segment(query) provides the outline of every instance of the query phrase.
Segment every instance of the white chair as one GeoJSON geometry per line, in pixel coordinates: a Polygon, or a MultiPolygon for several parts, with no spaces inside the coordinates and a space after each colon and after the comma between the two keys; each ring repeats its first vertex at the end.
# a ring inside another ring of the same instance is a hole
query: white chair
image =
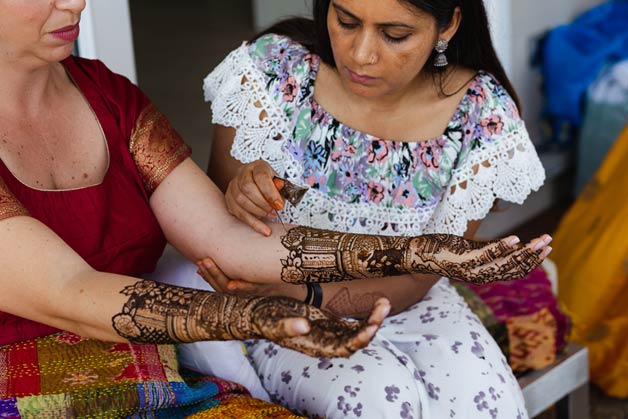
{"type": "Polygon", "coordinates": [[[589,418],[588,382],[589,378],[588,351],[585,347],[570,343],[563,354],[561,354],[553,364],[543,369],[527,373],[518,379],[523,391],[526,407],[531,418],[535,417],[552,405],[556,405],[558,419],[585,419],[589,418]]]}

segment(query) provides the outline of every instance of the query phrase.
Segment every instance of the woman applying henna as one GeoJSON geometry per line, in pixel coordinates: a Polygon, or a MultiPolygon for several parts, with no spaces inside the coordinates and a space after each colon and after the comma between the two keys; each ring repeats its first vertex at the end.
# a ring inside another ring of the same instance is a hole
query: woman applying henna
{"type": "MultiPolygon", "coordinates": [[[[346,232],[406,236],[428,233],[453,233],[471,238],[497,198],[520,203],[543,183],[545,174],[519,115],[516,95],[492,47],[483,2],[472,0],[315,0],[312,21],[289,19],[232,52],[205,80],[205,97],[212,102],[212,116],[216,125],[209,174],[225,193],[229,211],[262,234],[270,233],[262,218],[280,209],[283,222],[346,232]],[[283,201],[272,179],[274,175],[311,188],[296,208],[283,201]]],[[[526,416],[520,389],[495,342],[446,279],[431,275],[410,275],[307,287],[255,285],[250,279],[223,275],[212,261],[202,269],[215,289],[262,295],[291,295],[348,317],[363,317],[380,297],[390,298],[395,316],[388,318],[372,343],[351,357],[351,363],[325,362],[285,351],[263,340],[246,343],[262,382],[273,398],[300,412],[331,417],[391,417],[442,417],[470,415],[526,416]]],[[[445,276],[454,278],[462,275],[459,264],[445,276]]],[[[313,237],[312,249],[326,246],[313,237]]],[[[323,263],[331,252],[314,260],[315,264],[323,263]]]]}
{"type": "MultiPolygon", "coordinates": [[[[388,302],[380,301],[364,323],[340,320],[323,311],[286,297],[229,296],[175,287],[138,279],[139,274],[153,270],[167,240],[192,260],[212,256],[230,275],[280,283],[284,261],[291,260],[291,251],[306,254],[308,250],[288,239],[298,232],[308,239],[326,233],[314,230],[282,232],[281,226],[271,226],[276,232],[270,239],[256,234],[227,213],[222,193],[189,158],[190,151],[165,118],[138,88],[99,62],[71,56],[85,0],[0,0],[0,133],[0,358],[5,368],[0,369],[0,409],[13,417],[126,417],[145,414],[160,417],[193,417],[198,413],[208,415],[217,407],[248,413],[276,412],[275,417],[295,417],[276,406],[253,405],[240,387],[220,380],[179,374],[172,342],[264,338],[314,356],[347,356],[368,343],[388,311],[388,302]]],[[[408,256],[396,269],[435,269],[449,258],[447,251],[425,253],[418,243],[406,243],[392,250],[388,241],[380,251],[405,251],[408,256]]],[[[505,270],[515,254],[533,266],[543,258],[544,250],[532,251],[533,242],[525,249],[509,249],[488,264],[505,270]]],[[[382,274],[380,268],[335,264],[329,271],[335,278],[382,274]]],[[[458,262],[480,261],[482,250],[472,249],[456,255],[458,262]]],[[[338,251],[351,259],[359,260],[362,254],[338,239],[338,251]]],[[[503,250],[505,245],[493,244],[481,249],[503,250]]],[[[313,278],[314,272],[304,270],[304,281],[313,278]]],[[[374,254],[369,259],[382,260],[374,254]]]]}

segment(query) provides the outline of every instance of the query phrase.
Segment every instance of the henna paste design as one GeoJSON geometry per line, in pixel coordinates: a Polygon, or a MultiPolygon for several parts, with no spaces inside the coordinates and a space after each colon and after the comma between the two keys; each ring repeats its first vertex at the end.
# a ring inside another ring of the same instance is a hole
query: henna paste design
{"type": "Polygon", "coordinates": [[[322,357],[347,356],[368,343],[356,341],[357,335],[368,325],[364,322],[352,322],[337,318],[324,311],[287,297],[247,297],[213,293],[161,284],[150,281],[140,281],[123,289],[120,293],[129,297],[121,311],[112,318],[112,325],[118,334],[133,343],[150,343],[161,344],[207,340],[253,339],[263,338],[313,356],[322,357]],[[282,320],[297,317],[309,320],[311,330],[307,335],[288,337],[282,320]]]}
{"type": "Polygon", "coordinates": [[[363,318],[367,317],[374,306],[376,301],[382,298],[387,298],[385,294],[377,291],[352,296],[348,287],[342,287],[329,301],[325,306],[325,308],[334,314],[341,317],[346,317],[363,318]]]}
{"type": "Polygon", "coordinates": [[[411,238],[407,237],[375,236],[342,233],[305,227],[296,227],[291,229],[281,238],[283,246],[289,250],[288,258],[282,260],[282,280],[291,283],[318,282],[337,282],[343,280],[400,275],[407,273],[429,273],[442,275],[478,284],[483,284],[499,280],[508,280],[518,278],[526,274],[539,264],[541,251],[534,252],[522,246],[511,248],[501,241],[487,242],[479,242],[452,235],[434,234],[411,238]]]}

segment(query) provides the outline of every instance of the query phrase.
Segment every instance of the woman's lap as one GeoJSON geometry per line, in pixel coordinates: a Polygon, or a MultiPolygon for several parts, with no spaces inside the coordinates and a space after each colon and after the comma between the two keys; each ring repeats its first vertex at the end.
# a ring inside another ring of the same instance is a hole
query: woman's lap
{"type": "Polygon", "coordinates": [[[520,389],[501,351],[486,329],[447,280],[440,280],[423,300],[402,313],[389,317],[375,339],[367,348],[346,359],[315,359],[284,349],[265,341],[247,342],[247,348],[264,386],[273,400],[301,413],[324,415],[331,419],[341,417],[361,417],[440,418],[450,417],[523,418],[527,417],[520,389]]]}

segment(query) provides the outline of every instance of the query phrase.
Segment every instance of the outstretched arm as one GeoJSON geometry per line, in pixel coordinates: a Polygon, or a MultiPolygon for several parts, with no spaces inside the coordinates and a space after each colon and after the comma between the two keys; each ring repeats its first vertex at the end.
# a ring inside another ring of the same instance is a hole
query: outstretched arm
{"type": "Polygon", "coordinates": [[[164,343],[257,338],[266,338],[285,346],[316,356],[346,356],[369,342],[388,310],[388,304],[384,299],[367,322],[351,323],[331,318],[328,314],[291,299],[280,297],[243,297],[212,293],[166,285],[125,276],[95,271],[51,230],[32,217],[19,216],[0,221],[0,310],[81,335],[108,341],[126,341],[134,343],[164,343]]]}
{"type": "Polygon", "coordinates": [[[222,194],[215,185],[189,158],[178,166],[160,185],[151,198],[151,205],[169,241],[192,261],[212,257],[228,277],[245,278],[252,282],[265,283],[282,281],[292,283],[315,282],[329,282],[417,273],[433,273],[478,283],[519,278],[537,266],[548,252],[547,240],[539,239],[521,247],[512,239],[488,243],[481,243],[450,235],[429,235],[411,238],[361,235],[320,230],[304,227],[288,227],[286,232],[281,225],[269,224],[273,234],[268,237],[261,236],[228,214],[222,194]]]}

